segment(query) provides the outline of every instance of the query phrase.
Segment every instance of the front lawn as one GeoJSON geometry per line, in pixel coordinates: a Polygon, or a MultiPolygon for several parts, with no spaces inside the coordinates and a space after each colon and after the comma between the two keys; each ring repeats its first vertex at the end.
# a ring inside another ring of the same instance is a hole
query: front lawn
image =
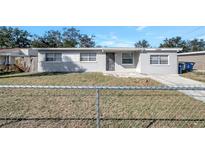
{"type": "MultiPolygon", "coordinates": [[[[101,127],[205,127],[205,104],[181,93],[174,91],[158,91],[108,90],[100,90],[100,109],[101,127]]],[[[0,89],[0,127],[96,127],[96,110],[95,106],[96,98],[96,90],[56,90],[52,89],[48,90],[44,89],[0,89]]],[[[31,75],[27,74],[23,74],[0,77],[0,84],[49,85],[97,85],[120,86],[157,86],[161,84],[148,78],[141,79],[135,78],[118,78],[110,76],[105,76],[100,73],[76,73],[64,74],[60,73],[48,74],[45,73],[41,74],[35,74],[31,75]]]]}
{"type": "Polygon", "coordinates": [[[141,79],[135,78],[118,78],[110,76],[105,76],[101,73],[38,73],[34,74],[24,73],[20,73],[18,74],[0,76],[0,84],[17,84],[38,85],[84,85],[84,86],[88,85],[92,86],[97,85],[118,86],[146,86],[159,85],[161,84],[148,78],[141,79]]]}
{"type": "Polygon", "coordinates": [[[182,74],[183,77],[192,79],[197,81],[204,82],[205,82],[205,72],[190,72],[182,74]]]}

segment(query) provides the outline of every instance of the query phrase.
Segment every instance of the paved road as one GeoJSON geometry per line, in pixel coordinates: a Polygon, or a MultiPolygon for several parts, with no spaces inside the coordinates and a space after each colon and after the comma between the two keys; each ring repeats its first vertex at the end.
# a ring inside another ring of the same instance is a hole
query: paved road
{"type": "MultiPolygon", "coordinates": [[[[150,78],[159,82],[166,85],[171,86],[205,86],[205,84],[201,82],[185,78],[178,75],[149,75],[150,78]]],[[[183,91],[179,91],[198,100],[205,102],[205,91],[199,91],[195,90],[195,91],[190,90],[187,90],[183,91]]]]}

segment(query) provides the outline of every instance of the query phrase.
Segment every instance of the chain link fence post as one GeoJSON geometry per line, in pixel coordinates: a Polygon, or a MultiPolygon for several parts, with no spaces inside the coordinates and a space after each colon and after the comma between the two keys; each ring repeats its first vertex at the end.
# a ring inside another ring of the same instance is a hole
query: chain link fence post
{"type": "Polygon", "coordinates": [[[97,128],[100,128],[100,110],[99,97],[100,97],[99,93],[99,89],[96,89],[96,124],[97,128]]]}

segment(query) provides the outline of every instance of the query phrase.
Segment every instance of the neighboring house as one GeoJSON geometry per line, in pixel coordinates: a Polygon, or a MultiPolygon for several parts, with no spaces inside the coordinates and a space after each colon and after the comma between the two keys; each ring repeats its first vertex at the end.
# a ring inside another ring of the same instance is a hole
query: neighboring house
{"type": "Polygon", "coordinates": [[[9,66],[11,65],[17,67],[23,71],[29,72],[33,72],[37,71],[37,55],[38,55],[37,51],[34,50],[29,48],[29,49],[14,48],[12,49],[0,49],[0,66],[9,66]]]}
{"type": "Polygon", "coordinates": [[[136,72],[146,74],[177,74],[178,70],[177,52],[182,49],[176,48],[37,48],[30,50],[38,51],[38,72],[85,72],[83,71],[90,72],[104,72],[108,71],[125,72],[136,72]]]}
{"type": "Polygon", "coordinates": [[[205,71],[205,51],[197,51],[195,52],[190,52],[182,53],[178,53],[178,61],[181,62],[193,62],[195,63],[194,68],[195,70],[200,71],[205,71]]]}

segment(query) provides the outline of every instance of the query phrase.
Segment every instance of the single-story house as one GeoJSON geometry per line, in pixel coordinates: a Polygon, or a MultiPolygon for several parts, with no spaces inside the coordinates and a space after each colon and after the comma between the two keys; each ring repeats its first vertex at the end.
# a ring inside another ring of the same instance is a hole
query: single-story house
{"type": "Polygon", "coordinates": [[[200,71],[205,71],[205,51],[195,51],[197,52],[192,52],[178,53],[178,61],[181,62],[193,62],[195,63],[194,68],[195,70],[200,71]]]}
{"type": "Polygon", "coordinates": [[[31,49],[38,52],[38,61],[37,72],[85,72],[83,71],[90,72],[104,72],[108,71],[125,72],[136,72],[146,74],[177,74],[178,70],[177,52],[178,52],[182,49],[176,48],[35,48],[31,49]]]}

